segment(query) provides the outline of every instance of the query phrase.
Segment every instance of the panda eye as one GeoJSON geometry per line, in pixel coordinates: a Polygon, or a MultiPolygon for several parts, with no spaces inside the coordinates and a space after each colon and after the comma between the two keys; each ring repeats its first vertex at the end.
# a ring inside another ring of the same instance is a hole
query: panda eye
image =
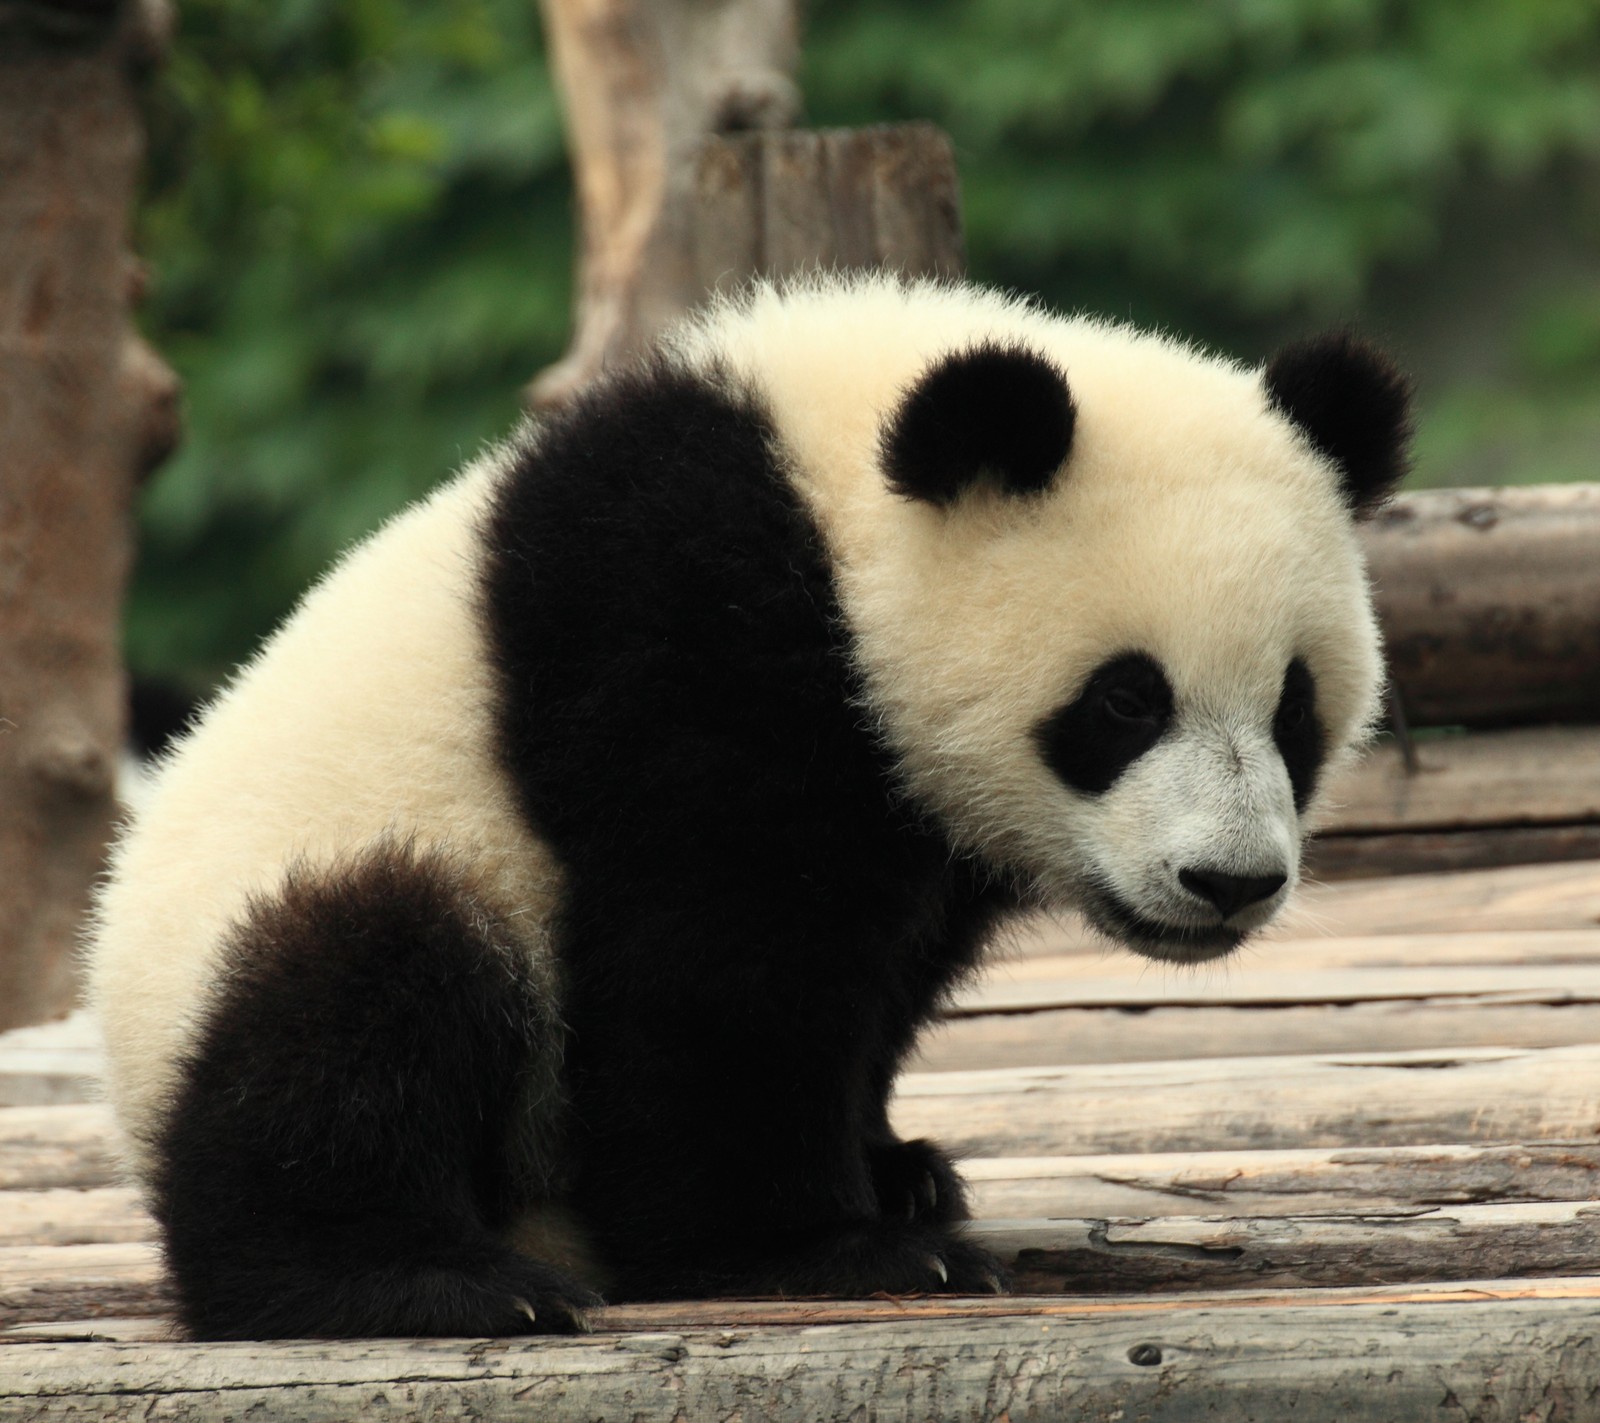
{"type": "Polygon", "coordinates": [[[1305,724],[1309,711],[1307,705],[1301,701],[1287,701],[1279,706],[1276,718],[1276,729],[1279,734],[1289,734],[1298,730],[1305,724]]]}
{"type": "Polygon", "coordinates": [[[1106,690],[1102,696],[1102,707],[1113,720],[1124,722],[1147,722],[1157,719],[1159,711],[1148,699],[1132,689],[1124,687],[1115,687],[1106,690]]]}

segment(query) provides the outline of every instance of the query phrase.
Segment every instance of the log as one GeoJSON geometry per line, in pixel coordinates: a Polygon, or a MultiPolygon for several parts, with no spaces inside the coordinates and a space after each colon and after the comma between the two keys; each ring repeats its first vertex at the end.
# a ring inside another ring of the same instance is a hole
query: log
{"type": "Polygon", "coordinates": [[[1497,725],[1524,721],[1600,720],[1600,512],[1600,483],[1502,489],[1451,489],[1403,494],[1364,528],[1364,537],[1394,680],[1412,725],[1497,725]]]}
{"type": "MultiPolygon", "coordinates": [[[[1486,931],[1590,930],[1600,926],[1600,859],[1566,864],[1513,866],[1462,873],[1446,872],[1347,881],[1331,884],[1303,883],[1285,912],[1253,942],[1252,952],[1265,952],[1268,943],[1329,937],[1459,934],[1486,931]]],[[[1005,938],[1015,956],[1067,952],[1110,957],[1120,952],[1071,914],[1052,919],[1037,917],[1015,927],[1005,938]]]]}
{"type": "Polygon", "coordinates": [[[1600,1265],[1600,1205],[1581,1201],[1469,1206],[1389,1213],[1255,1218],[1180,1218],[977,1222],[969,1233],[1010,1267],[1017,1289],[1026,1293],[1160,1293],[1197,1288],[1326,1286],[1507,1278],[1522,1275],[1592,1274],[1600,1265]]]}
{"type": "Polygon", "coordinates": [[[0,1247],[0,1325],[105,1316],[165,1314],[169,1305],[157,1246],[151,1241],[140,1242],[0,1247]]]}
{"type": "Polygon", "coordinates": [[[88,1013],[80,1011],[66,1018],[0,1034],[0,1107],[50,1105],[91,1100],[100,1062],[98,1044],[88,1013]]]}
{"type": "Polygon", "coordinates": [[[1600,1042],[1600,1005],[1526,1005],[1460,996],[1449,999],[1278,1007],[1178,1007],[1078,1009],[946,1019],[925,1033],[909,1066],[921,1072],[1302,1053],[1378,1052],[1405,1049],[1451,1050],[1472,1047],[1555,1047],[1600,1042]]]}
{"type": "Polygon", "coordinates": [[[1306,884],[1270,936],[1391,934],[1583,928],[1600,926],[1600,860],[1569,864],[1520,866],[1460,874],[1440,873],[1322,886],[1306,884]]]}
{"type": "Polygon", "coordinates": [[[1446,1205],[1595,1200],[1600,1182],[1600,1145],[1563,1143],[1246,1151],[1021,1158],[979,1158],[963,1161],[961,1169],[972,1190],[975,1214],[981,1219],[1184,1216],[1265,1216],[1389,1212],[1446,1205]]]}
{"type": "MultiPolygon", "coordinates": [[[[1600,1145],[1535,1143],[1511,1146],[1435,1146],[1361,1149],[1206,1152],[1101,1156],[966,1159],[962,1164],[978,1218],[998,1219],[1176,1215],[1276,1215],[1395,1210],[1439,1205],[1592,1200],[1600,1193],[1600,1145]]],[[[118,1186],[95,1189],[11,1190],[0,1197],[0,1246],[44,1246],[123,1243],[153,1240],[157,1230],[136,1189],[118,1186]]]]}
{"type": "Polygon", "coordinates": [[[979,982],[956,996],[957,1012],[964,1004],[979,1012],[1011,991],[1051,982],[1123,980],[1172,987],[1175,999],[1201,989],[1217,989],[1227,1002],[1232,986],[1285,973],[1377,973],[1390,970],[1520,968],[1532,973],[1600,966],[1600,928],[1461,931],[1453,933],[1350,934],[1324,937],[1268,934],[1246,943],[1229,958],[1197,966],[1151,962],[1126,952],[1088,945],[1068,934],[1049,941],[1049,926],[1040,925],[1040,937],[1029,944],[1027,953],[995,960],[979,982]]]}
{"type": "Polygon", "coordinates": [[[744,1325],[522,1341],[386,1341],[221,1345],[20,1342],[6,1344],[0,1419],[101,1419],[272,1416],[306,1421],[393,1417],[537,1417],[545,1420],[759,1418],[773,1422],[851,1417],[918,1423],[929,1418],[1035,1420],[1136,1418],[1153,1423],[1191,1423],[1196,1417],[1293,1418],[1299,1423],[1346,1423],[1441,1416],[1472,1418],[1584,1418],[1600,1404],[1600,1352],[1592,1348],[1595,1283],[1544,1281],[1498,1292],[1491,1283],[1454,1291],[1391,1292],[1343,1298],[1310,1292],[1263,1301],[1195,1302],[1181,1297],[1139,1304],[994,1302],[1001,1313],[898,1304],[880,1307],[875,1324],[744,1325]]]}
{"type": "Polygon", "coordinates": [[[1332,806],[1327,833],[1341,835],[1409,830],[1441,830],[1528,825],[1600,825],[1600,727],[1548,726],[1431,737],[1414,742],[1417,770],[1409,773],[1394,742],[1380,743],[1328,789],[1332,806]]]}
{"type": "Polygon", "coordinates": [[[1329,881],[1452,871],[1459,872],[1516,865],[1573,862],[1600,858],[1600,825],[1581,824],[1383,834],[1328,835],[1313,837],[1307,848],[1305,871],[1318,880],[1329,881]]]}
{"type": "Polygon", "coordinates": [[[1600,1132],[1600,1045],[1545,1049],[1492,1049],[1226,1058],[1166,1063],[1131,1063],[904,1075],[897,1085],[890,1117],[903,1137],[931,1136],[963,1154],[983,1157],[1470,1143],[1562,1141],[1592,1142],[1600,1132]]]}
{"type": "Polygon", "coordinates": [[[0,1110],[0,1191],[98,1187],[118,1184],[119,1172],[111,1142],[111,1117],[108,1108],[98,1104],[43,1107],[19,1107],[0,1110]]]}
{"type": "MultiPolygon", "coordinates": [[[[992,1251],[1013,1274],[1017,1290],[1027,1294],[1144,1294],[1180,1291],[1348,1286],[1590,1274],[1600,1267],[1600,1204],[1560,1201],[1370,1211],[1333,1216],[1098,1218],[975,1221],[968,1236],[992,1251]]],[[[161,1315],[167,1308],[158,1250],[149,1243],[0,1248],[0,1327],[101,1316],[161,1315]]]]}
{"type": "MultiPolygon", "coordinates": [[[[1022,1318],[1038,1319],[1152,1316],[1201,1307],[1229,1314],[1279,1305],[1286,1307],[1433,1304],[1447,1305],[1507,1300],[1600,1300],[1600,1277],[1523,1277],[1512,1281],[1426,1282],[1399,1285],[1282,1290],[1187,1291],[1161,1296],[1003,1296],[961,1297],[909,1296],[846,1300],[816,1298],[684,1301],[604,1306],[591,1313],[592,1335],[633,1334],[667,1329],[728,1331],[754,1328],[901,1323],[918,1320],[1022,1318]]],[[[0,1347],[53,1342],[174,1343],[178,1340],[172,1321],[155,1316],[103,1317],[87,1320],[62,1320],[0,1328],[0,1347]]],[[[285,1346],[263,1342],[259,1348],[275,1350],[285,1346]]]]}
{"type": "Polygon", "coordinates": [[[156,1227],[135,1188],[118,1186],[90,1189],[9,1190],[0,1195],[0,1246],[47,1246],[122,1243],[154,1239],[156,1227]]]}
{"type": "Polygon", "coordinates": [[[1246,965],[1212,970],[1209,974],[1135,976],[1128,974],[1014,981],[991,979],[962,994],[949,1009],[953,1017],[992,1013],[1024,1013],[1066,1007],[1139,1009],[1157,1006],[1284,1006],[1455,998],[1547,1004],[1600,1004],[1600,964],[1450,966],[1426,963],[1417,967],[1340,969],[1320,972],[1246,965]]]}

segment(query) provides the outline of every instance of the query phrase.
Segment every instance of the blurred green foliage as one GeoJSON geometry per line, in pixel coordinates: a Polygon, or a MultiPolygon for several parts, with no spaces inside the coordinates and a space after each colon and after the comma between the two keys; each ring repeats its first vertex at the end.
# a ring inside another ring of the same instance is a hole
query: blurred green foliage
{"type": "MultiPolygon", "coordinates": [[[[1041,294],[1052,303],[1177,327],[1253,359],[1290,330],[1356,316],[1388,328],[1427,375],[1420,479],[1591,477],[1600,423],[1600,271],[1569,256],[1600,236],[1600,8],[1589,0],[818,0],[811,11],[802,82],[813,124],[859,124],[925,116],[952,133],[961,165],[972,275],[1041,294]]],[[[156,277],[146,317],[152,336],[188,382],[187,441],[145,500],[145,551],[129,615],[134,668],[204,685],[241,655],[333,554],[513,421],[520,385],[565,344],[572,247],[569,180],[533,0],[183,0],[180,41],[153,103],[152,175],[141,240],[156,277]]]]}

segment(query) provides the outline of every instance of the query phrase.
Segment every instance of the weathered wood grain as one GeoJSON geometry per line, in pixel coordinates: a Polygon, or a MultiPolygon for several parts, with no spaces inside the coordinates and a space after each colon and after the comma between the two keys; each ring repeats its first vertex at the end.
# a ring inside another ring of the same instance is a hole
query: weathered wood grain
{"type": "Polygon", "coordinates": [[[326,1420],[393,1416],[568,1419],[761,1418],[775,1423],[822,1418],[1038,1420],[1136,1418],[1154,1423],[1191,1423],[1203,1417],[1341,1423],[1432,1417],[1582,1419],[1600,1407],[1600,1352],[1593,1349],[1595,1285],[1581,1281],[1499,1292],[1492,1288],[1335,1299],[1316,1291],[1260,1302],[1145,1301],[1135,1306],[1066,1301],[1057,1310],[997,1300],[1006,1311],[957,1314],[905,1305],[881,1309],[901,1316],[873,1324],[743,1325],[534,1341],[403,1341],[221,1345],[16,1342],[5,1346],[0,1419],[197,1419],[221,1416],[326,1420]]]}
{"type": "Polygon", "coordinates": [[[972,1237],[992,1250],[1013,1272],[1017,1288],[1027,1293],[1150,1292],[1249,1285],[1288,1287],[1504,1278],[1522,1275],[1590,1274],[1600,1267],[1600,1205],[1582,1201],[1470,1206],[1355,1215],[1209,1219],[1191,1217],[1139,1219],[985,1220],[971,1227],[972,1237]]]}
{"type": "Polygon", "coordinates": [[[1413,724],[1501,723],[1519,720],[1600,720],[1600,578],[1600,484],[1574,484],[1510,489],[1454,489],[1406,493],[1362,529],[1392,671],[1413,724]]]}
{"type": "Polygon", "coordinates": [[[1519,865],[1582,861],[1600,859],[1600,824],[1584,823],[1381,833],[1326,834],[1315,837],[1307,845],[1304,867],[1308,875],[1322,882],[1449,871],[1459,872],[1519,865]]]}
{"type": "MultiPolygon", "coordinates": [[[[1579,862],[1344,881],[1330,884],[1304,883],[1283,915],[1251,943],[1257,951],[1276,941],[1372,936],[1435,935],[1498,931],[1593,930],[1600,926],[1600,859],[1579,862]]],[[[1067,952],[1106,955],[1120,953],[1071,914],[1053,918],[1035,917],[1016,926],[1005,936],[1017,955],[1067,952]]]]}
{"type": "Polygon", "coordinates": [[[1195,984],[1227,984],[1281,972],[1481,967],[1529,965],[1539,969],[1600,966],[1600,926],[1575,929],[1529,929],[1393,934],[1270,936],[1248,941],[1229,958],[1195,966],[1154,962],[1105,945],[1094,946],[1063,934],[1056,953],[1043,936],[1024,953],[995,959],[985,970],[983,983],[1003,990],[1006,985],[1067,978],[1102,979],[1116,977],[1176,986],[1185,991],[1195,984]]]}
{"type": "Polygon", "coordinates": [[[0,1325],[100,1316],[153,1315],[165,1312],[166,1299],[157,1245],[149,1241],[93,1244],[0,1247],[0,1325]]]}
{"type": "Polygon", "coordinates": [[[1600,1042],[1600,1004],[1526,1004],[1468,997],[1287,1006],[1090,1008],[958,1017],[937,1024],[924,1034],[909,1065],[915,1071],[943,1071],[1259,1055],[1485,1047],[1554,1047],[1600,1042]]]}
{"type": "Polygon", "coordinates": [[[1331,1054],[908,1074],[898,1084],[890,1115],[904,1137],[931,1136],[969,1155],[999,1156],[1543,1141],[1594,1141],[1600,1134],[1600,1045],[1545,1049],[1461,1049],[1443,1053],[1331,1054]]]}
{"type": "MultiPolygon", "coordinates": [[[[1278,1215],[1418,1209],[1441,1205],[1590,1200],[1600,1197],[1600,1144],[1534,1144],[1397,1147],[966,1159],[961,1168],[971,1187],[975,1215],[989,1219],[1178,1215],[1278,1215]]],[[[0,1201],[0,1246],[42,1246],[133,1242],[154,1239],[155,1227],[134,1188],[108,1187],[85,1190],[10,1191],[0,1201]]]]}
{"type": "MultiPolygon", "coordinates": [[[[820,1298],[674,1301],[604,1306],[590,1314],[591,1335],[690,1330],[727,1330],[774,1326],[793,1327],[957,1319],[1147,1317],[1202,1307],[1223,1311],[1247,1311],[1277,1305],[1338,1307],[1378,1304],[1387,1307],[1426,1303],[1445,1305],[1516,1300],[1600,1300],[1600,1276],[1577,1276],[1354,1287],[1311,1287],[1301,1290],[1253,1289],[1178,1292],[1162,1295],[1108,1296],[1012,1295],[971,1297],[912,1296],[838,1300],[820,1298]]],[[[159,1316],[141,1315],[22,1324],[0,1329],[0,1346],[50,1342],[179,1342],[174,1323],[159,1316]]]]}
{"type": "Polygon", "coordinates": [[[0,1107],[40,1106],[89,1100],[100,1065],[99,1047],[89,1015],[81,1010],[56,1021],[0,1033],[0,1107]]]}
{"type": "Polygon", "coordinates": [[[1271,1006],[1455,997],[1553,1004],[1600,1002],[1600,965],[1464,965],[1456,966],[1353,968],[1319,971],[1213,966],[1186,974],[1072,976],[989,980],[964,993],[949,1010],[957,1016],[985,1013],[1019,1013],[1066,1007],[1121,1007],[1242,1005],[1271,1006]]]}
{"type": "MultiPolygon", "coordinates": [[[[995,1252],[1027,1293],[1155,1293],[1190,1288],[1217,1290],[1509,1278],[1522,1275],[1590,1274],[1600,1269],[1600,1205],[1584,1200],[1434,1206],[1415,1206],[1330,1215],[1117,1217],[981,1220],[969,1227],[971,1236],[995,1252]]],[[[157,1249],[151,1242],[0,1248],[0,1325],[161,1314],[166,1304],[157,1249]]]]}
{"type": "Polygon", "coordinates": [[[0,1110],[0,1190],[99,1187],[118,1183],[118,1170],[111,1142],[111,1118],[108,1108],[97,1104],[38,1107],[19,1107],[0,1110]]]}
{"type": "MultiPolygon", "coordinates": [[[[1341,833],[1600,821],[1600,726],[1564,725],[1439,736],[1416,740],[1417,773],[1407,773],[1399,748],[1393,742],[1379,744],[1330,786],[1330,826],[1341,833]]],[[[1592,577],[1600,589],[1600,574],[1592,577]]]]}
{"type": "Polygon", "coordinates": [[[152,1239],[156,1229],[135,1188],[118,1186],[86,1189],[9,1190],[0,1195],[0,1246],[34,1245],[43,1246],[114,1243],[152,1239]]]}
{"type": "Polygon", "coordinates": [[[1561,1143],[1478,1146],[1467,1145],[968,1159],[960,1167],[971,1189],[975,1214],[981,1219],[1185,1216],[1272,1216],[1408,1210],[1449,1205],[1553,1201],[1588,1202],[1600,1195],[1600,1145],[1561,1143]]]}
{"type": "Polygon", "coordinates": [[[1296,938],[1316,934],[1335,936],[1425,933],[1440,934],[1494,930],[1585,929],[1600,926],[1600,860],[1565,864],[1520,866],[1463,873],[1445,873],[1302,887],[1298,899],[1265,937],[1296,938]]]}

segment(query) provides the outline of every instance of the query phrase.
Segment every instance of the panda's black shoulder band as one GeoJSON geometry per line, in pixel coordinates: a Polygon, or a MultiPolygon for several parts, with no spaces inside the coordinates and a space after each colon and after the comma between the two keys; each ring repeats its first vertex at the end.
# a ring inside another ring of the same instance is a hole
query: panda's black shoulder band
{"type": "Polygon", "coordinates": [[[887,483],[896,493],[942,506],[950,504],[975,483],[987,478],[1012,495],[1038,494],[1048,489],[1070,452],[1077,412],[1063,372],[1051,361],[1025,346],[985,342],[947,355],[930,367],[907,393],[881,433],[880,455],[887,483]]]}

